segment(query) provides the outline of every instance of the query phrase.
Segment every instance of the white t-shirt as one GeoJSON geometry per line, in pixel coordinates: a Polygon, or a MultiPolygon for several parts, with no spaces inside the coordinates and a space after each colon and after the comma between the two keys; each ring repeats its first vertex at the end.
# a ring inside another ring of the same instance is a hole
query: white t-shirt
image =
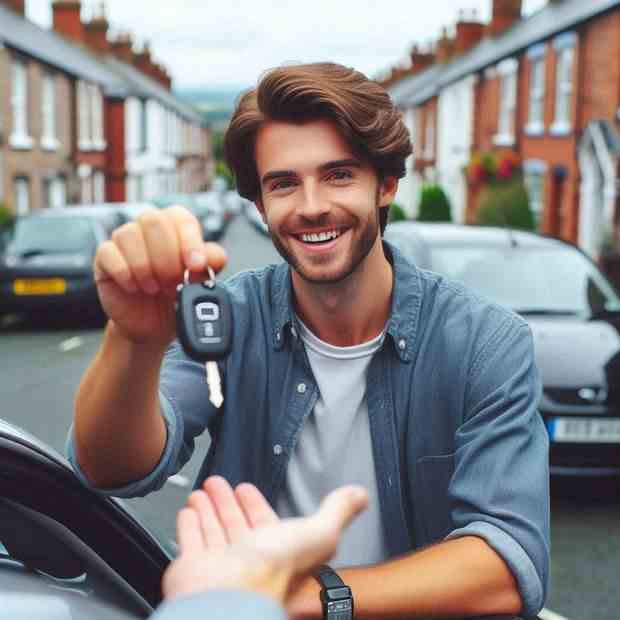
{"type": "Polygon", "coordinates": [[[330,491],[345,484],[360,484],[369,492],[369,506],[345,531],[336,554],[330,563],[334,567],[375,564],[388,558],[380,512],[366,397],[366,375],[372,356],[380,347],[384,337],[384,332],[371,341],[350,347],[336,347],[320,340],[298,319],[301,330],[300,336],[304,342],[311,367],[320,391],[320,396],[311,414],[305,421],[294,452],[289,461],[285,485],[276,507],[279,515],[283,517],[308,515],[317,509],[321,501],[330,491]]]}

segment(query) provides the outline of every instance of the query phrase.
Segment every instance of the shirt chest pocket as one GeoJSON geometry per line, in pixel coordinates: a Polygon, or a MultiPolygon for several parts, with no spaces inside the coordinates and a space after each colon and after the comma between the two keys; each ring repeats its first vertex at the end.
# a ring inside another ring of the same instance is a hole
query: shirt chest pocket
{"type": "Polygon", "coordinates": [[[416,463],[416,480],[414,486],[414,508],[423,540],[418,540],[418,546],[428,545],[443,539],[454,527],[451,515],[451,503],[448,491],[454,471],[455,458],[453,453],[448,455],[428,456],[420,458],[416,463]]]}

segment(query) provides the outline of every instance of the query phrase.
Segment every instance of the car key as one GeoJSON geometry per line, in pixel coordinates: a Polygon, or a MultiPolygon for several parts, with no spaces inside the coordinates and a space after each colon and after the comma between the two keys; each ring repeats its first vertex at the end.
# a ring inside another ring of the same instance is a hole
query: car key
{"type": "Polygon", "coordinates": [[[209,398],[213,405],[219,408],[223,402],[220,373],[216,361],[225,357],[229,354],[232,344],[232,311],[229,296],[225,289],[217,286],[213,269],[208,267],[209,280],[198,283],[190,283],[188,269],[184,274],[184,282],[177,287],[176,319],[178,337],[187,355],[193,359],[205,363],[206,371],[206,379],[209,389],[209,398]]]}

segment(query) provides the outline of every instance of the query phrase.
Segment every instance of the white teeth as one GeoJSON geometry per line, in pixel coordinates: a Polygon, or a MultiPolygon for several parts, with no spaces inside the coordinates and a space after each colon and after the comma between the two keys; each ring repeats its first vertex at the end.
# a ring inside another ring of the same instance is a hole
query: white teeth
{"type": "Polygon", "coordinates": [[[305,242],[315,243],[318,242],[323,242],[337,238],[340,234],[339,232],[334,230],[334,231],[325,232],[308,234],[304,234],[300,235],[301,240],[305,242]]]}

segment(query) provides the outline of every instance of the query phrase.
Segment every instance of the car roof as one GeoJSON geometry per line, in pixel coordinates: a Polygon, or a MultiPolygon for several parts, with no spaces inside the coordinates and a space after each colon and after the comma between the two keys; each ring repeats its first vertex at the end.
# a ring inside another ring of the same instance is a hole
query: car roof
{"type": "Polygon", "coordinates": [[[564,241],[535,233],[501,227],[493,227],[444,223],[434,223],[411,221],[397,221],[389,224],[386,230],[386,235],[389,241],[390,235],[400,236],[410,234],[418,237],[431,245],[438,243],[464,243],[498,245],[505,244],[510,246],[512,238],[519,246],[548,248],[554,246],[561,248],[570,245],[564,241]]]}

